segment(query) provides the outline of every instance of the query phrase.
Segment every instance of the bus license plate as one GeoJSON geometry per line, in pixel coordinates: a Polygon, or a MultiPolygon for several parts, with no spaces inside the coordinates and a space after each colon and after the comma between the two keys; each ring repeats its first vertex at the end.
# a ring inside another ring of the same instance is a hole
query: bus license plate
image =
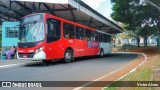
{"type": "Polygon", "coordinates": [[[27,58],[27,55],[23,55],[23,58],[27,58]]]}

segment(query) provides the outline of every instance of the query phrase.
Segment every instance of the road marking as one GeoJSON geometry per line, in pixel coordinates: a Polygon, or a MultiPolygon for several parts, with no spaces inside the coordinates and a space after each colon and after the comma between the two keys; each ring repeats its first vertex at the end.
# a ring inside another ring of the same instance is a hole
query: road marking
{"type": "Polygon", "coordinates": [[[0,69],[8,68],[20,65],[22,64],[9,64],[7,65],[2,65],[1,64],[0,69]]]}
{"type": "MultiPolygon", "coordinates": [[[[131,62],[127,65],[116,70],[110,73],[96,79],[91,81],[91,82],[86,83],[82,85],[79,87],[77,87],[71,90],[79,90],[85,87],[86,86],[91,85],[89,84],[95,83],[92,81],[98,81],[116,72],[128,66],[132,63],[134,62],[134,60],[136,60],[138,57],[135,59],[131,62]]],[[[145,62],[146,60],[146,55],[143,53],[135,53],[127,52],[123,52],[123,53],[124,53],[128,54],[126,53],[133,54],[141,54],[145,56],[145,62]]],[[[137,66],[138,67],[144,63],[144,60],[142,63],[137,66]]],[[[122,53],[122,52],[119,52],[117,53],[122,53]]],[[[125,73],[124,77],[126,75],[125,73]]],[[[133,71],[132,69],[131,71],[133,71]]],[[[129,73],[131,73],[130,71],[129,73]]],[[[104,88],[106,88],[105,86],[104,88]]],[[[134,69],[135,69],[135,68],[134,67],[134,69]]],[[[127,75],[128,75],[128,74],[127,73],[127,75]]],[[[123,77],[123,76],[122,75],[122,77],[123,77]]],[[[121,78],[121,77],[120,76],[120,78],[121,78]]],[[[102,90],[103,90],[103,89],[102,88],[102,90]]]]}

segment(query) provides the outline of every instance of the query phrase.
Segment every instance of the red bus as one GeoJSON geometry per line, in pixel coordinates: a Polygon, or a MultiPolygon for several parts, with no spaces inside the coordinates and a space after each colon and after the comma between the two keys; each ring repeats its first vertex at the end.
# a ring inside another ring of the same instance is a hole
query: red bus
{"type": "Polygon", "coordinates": [[[34,14],[28,15],[21,19],[20,23],[18,47],[18,51],[17,56],[18,59],[31,60],[42,60],[46,61],[63,59],[64,62],[69,62],[73,61],[75,57],[89,56],[96,55],[100,55],[101,57],[105,54],[110,53],[112,48],[111,37],[111,35],[92,28],[73,22],[62,18],[58,17],[45,13],[38,13],[34,14]]]}

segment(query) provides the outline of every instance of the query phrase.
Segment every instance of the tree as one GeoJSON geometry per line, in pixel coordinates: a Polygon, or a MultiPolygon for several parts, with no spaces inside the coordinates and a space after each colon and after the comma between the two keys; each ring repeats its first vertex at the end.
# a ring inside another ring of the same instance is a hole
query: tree
{"type": "MultiPolygon", "coordinates": [[[[134,7],[135,9],[134,5],[129,4],[134,0],[112,0],[114,3],[113,7],[112,10],[113,8],[113,13],[111,15],[112,18],[117,21],[124,23],[126,25],[125,29],[129,30],[134,31],[138,34],[136,35],[140,35],[136,32],[140,32],[136,29],[138,27],[135,27],[136,22],[135,24],[136,21],[138,21],[134,19],[134,15],[133,15],[135,11],[134,7]]],[[[139,36],[137,36],[138,45],[139,47],[139,36]]]]}
{"type": "MultiPolygon", "coordinates": [[[[147,46],[146,40],[147,42],[147,37],[152,34],[155,34],[155,29],[156,31],[156,33],[160,31],[159,25],[160,21],[160,16],[159,16],[160,14],[158,9],[154,7],[151,7],[151,5],[147,4],[141,0],[111,0],[112,3],[113,1],[113,13],[111,15],[112,18],[117,21],[124,23],[126,26],[125,28],[128,30],[132,30],[130,31],[137,33],[135,34],[140,35],[136,37],[142,36],[142,38],[143,36],[145,40],[144,44],[147,46]],[[154,28],[157,27],[157,29],[154,28]]],[[[159,0],[158,0],[154,0],[152,1],[159,2],[159,0]]],[[[140,38],[137,38],[137,42],[139,39],[140,38]]]]}
{"type": "Polygon", "coordinates": [[[145,0],[145,2],[158,9],[160,13],[160,1],[158,0],[145,0]]]}
{"type": "MultiPolygon", "coordinates": [[[[158,10],[160,13],[160,0],[145,0],[146,4],[147,3],[158,10]]],[[[157,37],[158,35],[157,45],[160,50],[160,15],[157,19],[156,25],[157,24],[155,27],[156,30],[157,28],[158,33],[157,37]]]]}

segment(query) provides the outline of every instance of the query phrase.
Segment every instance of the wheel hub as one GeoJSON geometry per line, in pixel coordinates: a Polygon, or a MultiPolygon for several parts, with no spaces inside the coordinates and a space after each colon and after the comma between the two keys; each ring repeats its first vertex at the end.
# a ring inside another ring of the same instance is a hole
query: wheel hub
{"type": "Polygon", "coordinates": [[[71,54],[69,53],[67,53],[66,56],[67,59],[71,59],[71,54]]]}

